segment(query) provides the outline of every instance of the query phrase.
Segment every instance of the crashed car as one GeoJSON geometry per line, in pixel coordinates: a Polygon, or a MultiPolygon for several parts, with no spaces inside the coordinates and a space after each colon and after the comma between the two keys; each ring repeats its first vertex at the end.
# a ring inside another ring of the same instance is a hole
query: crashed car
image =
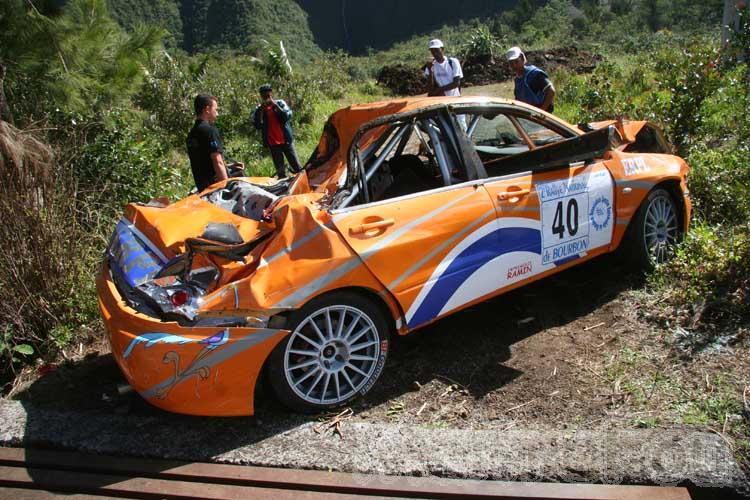
{"type": "Polygon", "coordinates": [[[665,261],[687,228],[691,210],[687,184],[688,164],[671,153],[659,130],[646,122],[611,121],[574,126],[524,103],[495,98],[447,97],[403,99],[353,106],[335,112],[326,123],[319,144],[302,172],[290,179],[231,178],[172,204],[164,200],[128,205],[112,237],[97,280],[98,299],[115,358],[130,385],[147,401],[166,410],[187,414],[224,416],[253,414],[255,385],[263,372],[281,403],[299,411],[318,411],[342,405],[369,391],[383,371],[393,335],[405,335],[469,306],[621,248],[634,265],[651,266],[665,261]]]}

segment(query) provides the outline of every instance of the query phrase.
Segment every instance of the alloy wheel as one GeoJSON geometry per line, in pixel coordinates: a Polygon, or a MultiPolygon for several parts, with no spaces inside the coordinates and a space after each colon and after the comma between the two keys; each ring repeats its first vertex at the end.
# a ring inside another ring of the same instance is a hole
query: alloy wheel
{"type": "Polygon", "coordinates": [[[364,312],[358,308],[346,305],[333,305],[316,310],[300,322],[292,333],[284,354],[284,372],[289,386],[297,396],[309,403],[320,405],[336,405],[351,398],[365,387],[375,373],[380,355],[380,336],[372,319],[364,312]]]}

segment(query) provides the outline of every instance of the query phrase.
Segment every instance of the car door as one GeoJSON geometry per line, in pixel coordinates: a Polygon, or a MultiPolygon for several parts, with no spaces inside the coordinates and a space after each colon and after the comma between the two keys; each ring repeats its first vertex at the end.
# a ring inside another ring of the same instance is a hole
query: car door
{"type": "MultiPolygon", "coordinates": [[[[448,137],[453,131],[444,128],[450,120],[444,119],[440,121],[430,120],[428,126],[435,149],[434,154],[444,175],[446,186],[384,200],[346,207],[332,212],[334,225],[365,265],[394,296],[404,312],[407,325],[411,328],[427,323],[473,299],[471,295],[462,295],[461,286],[481,269],[494,254],[494,232],[496,221],[494,205],[480,181],[463,179],[459,168],[462,163],[456,151],[456,136],[448,137]]],[[[367,177],[371,181],[380,177],[376,171],[367,177]]]]}
{"type": "Polygon", "coordinates": [[[496,208],[498,231],[498,257],[495,274],[499,276],[498,288],[504,288],[549,273],[570,262],[591,257],[608,249],[612,236],[613,180],[602,164],[564,163],[555,169],[546,165],[532,166],[521,162],[522,168],[515,168],[513,157],[569,139],[542,123],[519,117],[499,115],[491,118],[492,123],[477,127],[479,134],[473,137],[480,148],[492,141],[487,137],[493,134],[503,139],[502,144],[491,144],[493,151],[484,146],[484,164],[489,176],[485,186],[496,208]]]}

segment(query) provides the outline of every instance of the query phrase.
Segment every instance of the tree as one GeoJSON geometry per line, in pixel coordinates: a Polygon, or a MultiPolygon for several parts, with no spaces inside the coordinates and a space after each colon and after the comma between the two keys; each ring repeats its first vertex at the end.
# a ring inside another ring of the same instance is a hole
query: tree
{"type": "Polygon", "coordinates": [[[642,4],[643,12],[646,22],[652,31],[658,31],[662,26],[662,21],[663,19],[658,0],[643,0],[642,4]]]}
{"type": "Polygon", "coordinates": [[[8,122],[12,124],[13,120],[7,101],[4,90],[4,82],[6,69],[1,60],[0,63],[0,122],[4,121],[8,122]]]}
{"type": "Polygon", "coordinates": [[[10,103],[11,107],[26,106],[26,119],[40,118],[56,108],[81,113],[100,110],[119,102],[125,102],[139,86],[143,76],[143,67],[159,44],[163,32],[157,28],[141,28],[127,35],[110,17],[104,0],[70,0],[59,14],[46,15],[32,0],[6,0],[0,8],[0,17],[4,25],[0,56],[13,71],[14,92],[15,102],[10,103]]]}
{"type": "Polygon", "coordinates": [[[726,48],[730,42],[733,34],[739,31],[740,18],[739,14],[740,8],[745,7],[745,2],[733,0],[724,0],[723,6],[722,29],[721,40],[722,44],[722,48],[726,48]]]}

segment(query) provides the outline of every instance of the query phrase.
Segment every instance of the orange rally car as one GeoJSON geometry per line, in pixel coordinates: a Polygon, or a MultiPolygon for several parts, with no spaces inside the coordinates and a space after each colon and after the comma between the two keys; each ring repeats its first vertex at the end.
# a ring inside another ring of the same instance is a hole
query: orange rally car
{"type": "Polygon", "coordinates": [[[687,228],[691,210],[686,179],[688,164],[671,153],[660,132],[646,122],[605,122],[574,126],[526,104],[497,98],[449,97],[403,99],[347,107],[330,116],[318,146],[302,172],[291,179],[233,178],[174,203],[130,204],[115,229],[97,280],[98,299],[115,358],[131,386],[150,403],[169,411],[200,415],[252,415],[256,381],[264,369],[279,400],[295,410],[314,411],[342,405],[369,390],[384,370],[391,335],[404,335],[466,307],[624,246],[633,263],[646,266],[663,262],[687,228]]]}

